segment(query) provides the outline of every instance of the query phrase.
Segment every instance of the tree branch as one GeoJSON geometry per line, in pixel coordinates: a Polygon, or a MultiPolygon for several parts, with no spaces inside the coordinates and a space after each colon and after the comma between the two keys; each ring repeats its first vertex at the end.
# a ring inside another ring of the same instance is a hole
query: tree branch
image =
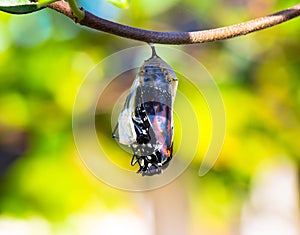
{"type": "MultiPolygon", "coordinates": [[[[279,24],[292,19],[300,15],[300,4],[299,4],[271,15],[266,16],[245,22],[225,27],[212,29],[189,32],[162,32],[145,30],[124,25],[109,21],[102,18],[98,17],[87,11],[85,11],[85,18],[78,23],[81,25],[101,31],[127,38],[142,41],[149,43],[168,44],[189,44],[209,42],[226,39],[248,34],[260,30],[279,24]]],[[[61,13],[67,16],[76,22],[76,18],[73,14],[67,2],[59,1],[48,5],[48,7],[61,13]]]]}

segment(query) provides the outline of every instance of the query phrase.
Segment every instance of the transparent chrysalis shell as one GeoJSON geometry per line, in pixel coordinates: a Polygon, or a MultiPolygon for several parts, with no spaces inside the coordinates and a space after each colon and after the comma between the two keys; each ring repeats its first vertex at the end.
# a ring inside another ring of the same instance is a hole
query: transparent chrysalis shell
{"type": "Polygon", "coordinates": [[[118,139],[119,143],[132,147],[133,155],[131,165],[139,164],[139,168],[138,173],[145,175],[149,175],[160,174],[168,165],[172,157],[173,147],[173,104],[175,99],[178,82],[178,80],[172,68],[156,54],[155,48],[151,45],[152,51],[152,55],[148,60],[144,61],[137,74],[118,119],[118,123],[113,133],[113,138],[118,139]]]}

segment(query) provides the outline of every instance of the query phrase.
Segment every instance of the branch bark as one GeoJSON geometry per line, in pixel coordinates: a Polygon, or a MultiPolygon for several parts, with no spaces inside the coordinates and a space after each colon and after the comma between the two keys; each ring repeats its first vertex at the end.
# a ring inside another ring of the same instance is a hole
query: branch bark
{"type": "MultiPolygon", "coordinates": [[[[84,9],[85,15],[84,19],[79,22],[81,25],[111,34],[127,38],[141,41],[149,43],[166,44],[190,44],[210,42],[220,40],[236,37],[271,27],[292,19],[300,15],[300,4],[297,5],[276,13],[266,16],[258,18],[245,22],[225,27],[189,32],[162,32],[145,30],[120,24],[100,18],[85,10],[84,9]]],[[[76,18],[73,14],[67,2],[59,1],[48,5],[48,7],[67,16],[76,22],[76,18]]]]}

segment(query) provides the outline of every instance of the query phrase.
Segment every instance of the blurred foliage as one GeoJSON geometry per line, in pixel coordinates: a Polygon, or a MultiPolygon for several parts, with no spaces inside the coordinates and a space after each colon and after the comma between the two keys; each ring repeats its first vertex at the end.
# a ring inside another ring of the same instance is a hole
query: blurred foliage
{"type": "MultiPolygon", "coordinates": [[[[41,216],[59,226],[74,214],[95,211],[106,212],[122,206],[137,207],[133,194],[116,190],[101,183],[89,173],[79,158],[72,137],[72,109],[77,90],[86,75],[98,61],[121,49],[142,44],[142,43],[120,38],[78,26],[65,17],[50,10],[46,9],[29,15],[12,15],[0,12],[0,142],[3,149],[7,133],[26,133],[27,143],[26,149],[13,164],[8,164],[1,174],[0,183],[0,216],[8,216],[24,218],[32,216],[41,216]]],[[[197,176],[200,160],[198,156],[188,170],[181,177],[188,189],[194,224],[201,218],[202,226],[215,227],[225,232],[240,212],[240,207],[247,196],[249,185],[254,172],[264,158],[276,162],[279,155],[292,159],[298,166],[299,162],[300,105],[299,78],[300,71],[299,18],[263,31],[234,39],[201,45],[173,46],[183,50],[201,61],[212,75],[221,90],[227,112],[227,133],[222,153],[213,169],[203,178],[197,176]]],[[[289,6],[298,1],[266,0],[245,1],[227,0],[200,1],[190,0],[185,1],[175,0],[162,1],[144,0],[132,1],[127,10],[120,10],[101,1],[86,1],[80,0],[80,4],[98,15],[134,26],[157,30],[191,30],[229,25],[274,12],[289,6]]],[[[110,130],[106,129],[99,133],[99,137],[110,134],[110,130]]],[[[103,114],[96,117],[98,121],[109,118],[103,114]]],[[[11,142],[17,147],[19,142],[13,138],[11,142]]],[[[108,148],[114,148],[108,139],[108,148]]],[[[197,107],[198,102],[195,98],[193,106],[197,107]]],[[[197,114],[201,116],[201,110],[197,110],[197,114]]],[[[4,153],[1,158],[7,157],[4,153]]]]}
{"type": "Polygon", "coordinates": [[[127,9],[129,6],[129,1],[127,0],[107,0],[107,2],[111,3],[116,6],[120,8],[122,8],[127,9]]]}

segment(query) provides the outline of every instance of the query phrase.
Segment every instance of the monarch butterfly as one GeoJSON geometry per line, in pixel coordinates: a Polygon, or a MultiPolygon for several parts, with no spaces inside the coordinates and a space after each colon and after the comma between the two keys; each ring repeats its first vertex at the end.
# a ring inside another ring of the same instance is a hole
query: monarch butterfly
{"type": "Polygon", "coordinates": [[[131,162],[132,167],[138,163],[139,167],[138,173],[145,175],[161,174],[163,169],[168,166],[173,154],[173,104],[175,99],[178,82],[178,80],[172,68],[156,54],[155,47],[151,45],[152,51],[152,55],[149,59],[144,61],[143,65],[140,67],[126,100],[123,108],[119,115],[117,124],[113,132],[113,138],[116,138],[121,144],[130,146],[133,152],[133,156],[131,162]]]}

